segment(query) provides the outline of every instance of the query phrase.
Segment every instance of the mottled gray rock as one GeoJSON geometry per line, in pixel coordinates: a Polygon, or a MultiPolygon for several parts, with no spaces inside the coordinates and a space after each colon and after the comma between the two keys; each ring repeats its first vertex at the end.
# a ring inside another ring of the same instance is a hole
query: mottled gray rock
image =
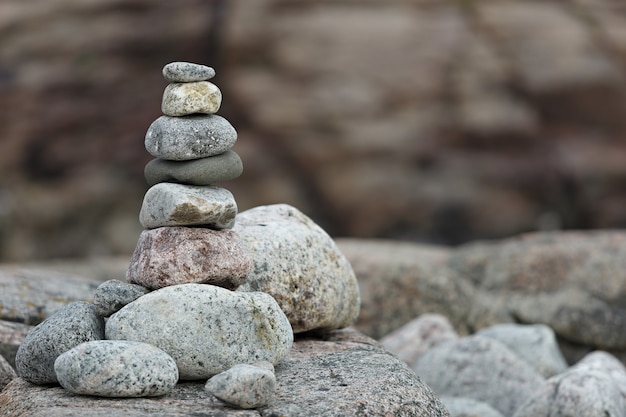
{"type": "Polygon", "coordinates": [[[540,373],[501,343],[489,338],[478,336],[468,336],[455,340],[444,342],[424,354],[413,368],[417,375],[439,395],[471,398],[486,402],[505,416],[510,416],[534,391],[544,380],[540,373]]]}
{"type": "Polygon", "coordinates": [[[0,391],[2,391],[6,385],[10,382],[15,378],[17,378],[17,374],[9,362],[2,356],[0,356],[0,391]]]}
{"type": "Polygon", "coordinates": [[[392,355],[384,351],[375,341],[352,330],[343,330],[318,335],[320,338],[302,337],[296,341],[288,357],[276,367],[277,384],[275,398],[272,404],[259,410],[236,410],[225,407],[223,403],[204,391],[204,381],[179,383],[169,395],[159,398],[140,398],[123,401],[118,399],[98,398],[72,395],[60,387],[38,387],[17,377],[0,395],[0,405],[4,417],[124,417],[151,417],[158,416],[187,417],[193,415],[200,415],[208,417],[250,417],[273,416],[306,417],[315,416],[338,417],[378,416],[435,417],[449,416],[442,404],[433,393],[407,366],[392,355]]]}
{"type": "Polygon", "coordinates": [[[553,330],[547,326],[540,324],[528,325],[509,323],[505,323],[488,327],[481,330],[476,334],[485,337],[489,337],[498,341],[504,344],[510,349],[540,372],[543,376],[547,378],[563,372],[569,367],[561,352],[553,330]]]}
{"type": "Polygon", "coordinates": [[[289,319],[295,333],[321,328],[331,329],[345,327],[353,323],[358,315],[360,302],[357,280],[350,264],[339,250],[331,237],[308,217],[295,208],[285,204],[254,207],[238,215],[234,229],[242,238],[250,250],[253,260],[253,268],[244,284],[239,287],[239,291],[260,291],[268,293],[276,299],[289,319]]]}
{"type": "Polygon", "coordinates": [[[63,353],[55,361],[54,368],[58,381],[63,388],[75,394],[100,396],[105,397],[148,397],[164,395],[171,391],[178,381],[178,370],[175,362],[168,354],[152,345],[138,342],[101,340],[83,343],[63,353]]]}
{"type": "Polygon", "coordinates": [[[231,150],[229,150],[221,154],[203,158],[187,161],[170,161],[158,158],[151,161],[144,167],[144,175],[147,182],[150,186],[162,182],[172,182],[196,185],[212,185],[216,183],[232,180],[240,176],[243,171],[243,164],[238,154],[231,150]]]}
{"type": "Polygon", "coordinates": [[[106,324],[106,339],[134,340],[149,343],[162,349],[173,357],[179,369],[180,379],[205,379],[240,363],[252,363],[263,360],[276,364],[286,356],[293,343],[293,334],[287,319],[274,299],[267,294],[235,292],[211,285],[186,284],[167,287],[154,291],[129,304],[110,317],[106,324]]]}
{"type": "Polygon", "coordinates": [[[602,372],[610,376],[617,385],[623,396],[626,400],[626,368],[623,363],[610,353],[602,351],[594,351],[586,355],[570,368],[570,370],[582,369],[586,370],[602,372]]]}
{"type": "Polygon", "coordinates": [[[446,317],[438,314],[430,313],[422,314],[422,315],[389,334],[380,340],[381,345],[391,352],[395,354],[410,366],[413,366],[420,357],[427,351],[445,341],[450,340],[457,339],[459,336],[446,317]]]}
{"type": "Polygon", "coordinates": [[[252,267],[252,260],[247,249],[236,232],[229,230],[218,231],[205,228],[175,227],[164,227],[143,231],[140,235],[137,245],[129,264],[126,277],[129,282],[153,289],[185,283],[206,283],[231,289],[236,287],[244,281],[252,267]]]}
{"type": "Polygon", "coordinates": [[[233,227],[237,210],[237,205],[233,196],[227,189],[211,186],[198,186],[170,183],[160,183],[151,187],[145,194],[139,216],[142,226],[148,229],[167,226],[202,226],[214,229],[228,229],[233,227]]]}
{"type": "Polygon", "coordinates": [[[198,113],[205,114],[211,114],[215,113],[219,110],[222,100],[222,96],[221,92],[217,86],[207,81],[198,81],[196,82],[174,83],[169,84],[165,89],[162,100],[161,109],[164,114],[168,116],[184,116],[198,113]]]}
{"type": "Polygon", "coordinates": [[[26,324],[0,320],[0,356],[4,357],[12,367],[15,367],[15,357],[18,349],[28,333],[34,326],[26,325],[26,324]]]}
{"type": "Polygon", "coordinates": [[[149,127],[145,136],[145,148],[152,156],[166,160],[185,161],[218,155],[227,151],[236,143],[237,133],[233,126],[223,117],[216,115],[191,115],[184,117],[176,117],[162,116],[156,119],[149,127]]]}
{"type": "Polygon", "coordinates": [[[170,82],[192,82],[208,80],[215,76],[215,70],[211,67],[204,65],[187,62],[182,62],[178,61],[166,64],[163,68],[162,73],[165,79],[170,82]]]}
{"type": "Polygon", "coordinates": [[[210,378],[205,385],[205,390],[219,399],[232,406],[246,409],[262,407],[268,404],[273,400],[276,387],[276,378],[273,372],[256,366],[245,364],[239,364],[210,378]]]}
{"type": "Polygon", "coordinates": [[[60,309],[53,315],[38,325],[30,331],[19,348],[15,359],[17,372],[19,376],[35,384],[43,384],[56,383],[57,379],[54,370],[54,362],[59,355],[72,348],[84,342],[104,339],[104,319],[98,315],[93,304],[78,301],[71,303],[60,309]]]}
{"type": "Polygon", "coordinates": [[[469,398],[444,396],[440,398],[447,409],[451,417],[504,417],[501,413],[488,404],[484,402],[469,398]]]}
{"type": "Polygon", "coordinates": [[[117,280],[108,280],[97,287],[94,293],[94,300],[93,302],[96,307],[96,312],[103,317],[107,317],[114,313],[127,304],[148,293],[150,290],[142,286],[128,283],[117,280]]]}
{"type": "Polygon", "coordinates": [[[514,417],[574,417],[578,416],[593,417],[624,417],[626,413],[626,404],[619,389],[611,377],[605,373],[592,370],[576,369],[554,376],[543,383],[519,408],[514,414],[514,417]]]}

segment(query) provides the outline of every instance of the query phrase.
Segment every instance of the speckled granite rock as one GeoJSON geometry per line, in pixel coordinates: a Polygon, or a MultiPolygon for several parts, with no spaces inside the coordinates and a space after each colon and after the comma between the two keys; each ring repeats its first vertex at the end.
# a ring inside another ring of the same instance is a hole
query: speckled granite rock
{"type": "Polygon", "coordinates": [[[211,67],[204,65],[187,62],[177,61],[165,65],[163,68],[162,73],[166,80],[172,82],[194,82],[207,80],[213,78],[215,75],[215,70],[211,67]]]}
{"type": "Polygon", "coordinates": [[[163,350],[173,357],[179,369],[180,379],[205,379],[240,363],[252,363],[263,360],[276,364],[286,356],[293,343],[293,333],[287,319],[274,299],[266,293],[249,293],[235,292],[211,285],[193,284],[185,284],[162,288],[152,292],[127,305],[110,317],[106,324],[106,338],[112,340],[131,340],[149,343],[163,350]]]}
{"type": "Polygon", "coordinates": [[[93,302],[96,307],[96,312],[103,317],[107,317],[114,313],[127,304],[148,293],[150,290],[142,286],[128,283],[116,280],[108,280],[97,287],[94,294],[94,300],[93,302]]]}
{"type": "Polygon", "coordinates": [[[27,333],[34,327],[26,324],[0,320],[0,356],[4,357],[12,367],[15,367],[15,356],[20,345],[25,338],[27,333]]]}
{"type": "Polygon", "coordinates": [[[252,260],[246,247],[236,233],[230,230],[217,231],[204,228],[176,227],[164,227],[142,231],[129,265],[126,277],[129,282],[153,289],[185,283],[203,283],[216,285],[231,289],[236,287],[244,281],[252,266],[252,260]]]}
{"type": "Polygon", "coordinates": [[[221,92],[217,86],[207,81],[197,81],[199,82],[172,83],[167,86],[163,94],[161,109],[164,114],[168,116],[184,116],[198,113],[207,114],[211,114],[215,113],[219,110],[222,100],[222,96],[221,92]]]}
{"type": "Polygon", "coordinates": [[[243,165],[241,159],[238,154],[231,150],[229,150],[221,154],[187,161],[170,161],[158,158],[151,161],[144,167],[144,176],[147,182],[150,186],[162,182],[171,182],[196,185],[212,185],[216,183],[232,180],[240,176],[243,171],[243,165]]]}
{"type": "Polygon", "coordinates": [[[83,343],[61,354],[55,361],[54,368],[58,381],[63,388],[75,394],[90,395],[106,397],[150,397],[164,395],[171,391],[178,381],[178,370],[175,362],[167,353],[149,344],[139,342],[101,340],[83,343]]]}
{"type": "Polygon", "coordinates": [[[295,333],[320,328],[341,328],[351,325],[358,315],[360,305],[359,290],[355,275],[349,262],[339,250],[331,237],[308,217],[295,208],[285,204],[277,204],[266,206],[259,206],[241,213],[237,217],[233,230],[239,234],[250,250],[253,260],[253,268],[244,284],[239,287],[238,291],[263,291],[273,296],[287,316],[295,333]]]}
{"type": "Polygon", "coordinates": [[[225,403],[234,407],[246,409],[257,408],[267,405],[273,400],[276,387],[276,379],[274,373],[270,370],[247,364],[239,364],[210,378],[205,385],[205,390],[210,394],[225,402],[225,403]]]}

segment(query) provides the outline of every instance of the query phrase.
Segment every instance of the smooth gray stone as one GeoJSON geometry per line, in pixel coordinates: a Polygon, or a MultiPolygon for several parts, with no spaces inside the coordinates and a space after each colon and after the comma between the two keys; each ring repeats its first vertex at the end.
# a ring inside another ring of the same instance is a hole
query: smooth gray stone
{"type": "Polygon", "coordinates": [[[127,304],[148,293],[151,290],[142,286],[116,280],[108,280],[96,288],[94,295],[94,303],[97,313],[103,317],[107,317],[114,313],[127,304]]]}
{"type": "Polygon", "coordinates": [[[54,362],[59,355],[84,342],[104,339],[104,319],[98,315],[93,304],[78,301],[71,303],[60,309],[53,315],[32,329],[28,334],[18,350],[16,357],[16,369],[19,376],[35,384],[43,384],[56,383],[57,379],[54,370],[54,362]]]}
{"type": "Polygon", "coordinates": [[[571,370],[580,369],[594,371],[598,371],[609,375],[617,385],[621,392],[623,397],[626,399],[626,368],[622,362],[609,352],[597,350],[587,354],[569,369],[571,370]]]}
{"type": "Polygon", "coordinates": [[[144,343],[128,341],[101,340],[83,343],[61,354],[54,363],[54,368],[59,382],[63,388],[75,394],[108,397],[148,397],[164,395],[170,392],[178,382],[178,370],[174,361],[169,355],[157,347],[144,343]]]}
{"type": "Polygon", "coordinates": [[[145,148],[153,157],[169,160],[181,161],[197,159],[222,154],[235,145],[237,138],[237,133],[233,126],[223,117],[216,115],[189,115],[191,116],[179,117],[161,116],[150,125],[145,136],[145,148]]]}
{"type": "Polygon", "coordinates": [[[145,166],[144,175],[147,182],[150,186],[163,182],[170,182],[195,185],[212,185],[216,183],[232,180],[240,176],[243,171],[243,165],[241,159],[238,154],[230,149],[222,154],[188,161],[170,161],[158,158],[151,161],[145,166]]]}
{"type": "Polygon", "coordinates": [[[459,397],[448,397],[444,396],[440,398],[452,417],[504,417],[501,413],[492,407],[487,403],[469,398],[459,397]]]}
{"type": "Polygon", "coordinates": [[[207,81],[196,81],[198,82],[178,83],[170,83],[165,89],[163,95],[161,109],[164,114],[168,116],[184,116],[198,113],[203,114],[215,114],[219,109],[221,104],[222,96],[221,92],[217,86],[207,81]]]}
{"type": "Polygon", "coordinates": [[[256,408],[264,406],[268,404],[273,400],[276,387],[276,377],[272,371],[255,366],[246,364],[239,364],[210,378],[205,385],[205,390],[219,399],[232,406],[245,409],[256,408]]]}
{"type": "Polygon", "coordinates": [[[204,65],[187,62],[171,62],[163,67],[162,73],[165,79],[170,82],[192,82],[208,80],[215,76],[215,70],[211,67],[204,65]]]}

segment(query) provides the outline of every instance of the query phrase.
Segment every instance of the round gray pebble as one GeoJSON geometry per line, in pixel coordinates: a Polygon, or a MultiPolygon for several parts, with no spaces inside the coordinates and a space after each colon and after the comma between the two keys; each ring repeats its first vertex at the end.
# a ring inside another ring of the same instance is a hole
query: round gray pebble
{"type": "Polygon", "coordinates": [[[56,359],[54,367],[58,380],[62,387],[75,394],[90,395],[106,397],[141,397],[158,396],[166,394],[172,390],[178,381],[178,370],[174,361],[167,353],[156,347],[146,343],[112,340],[103,340],[83,343],[64,353],[56,359]]]}
{"type": "Polygon", "coordinates": [[[97,313],[102,316],[107,317],[114,313],[127,304],[148,293],[151,290],[142,286],[116,280],[108,280],[97,287],[94,293],[94,303],[97,313]]]}
{"type": "Polygon", "coordinates": [[[164,66],[162,73],[166,80],[172,82],[192,82],[208,80],[215,76],[215,71],[212,67],[188,62],[173,62],[164,66]]]}
{"type": "Polygon", "coordinates": [[[151,161],[145,166],[144,173],[147,183],[151,186],[163,182],[171,182],[194,185],[212,185],[216,183],[232,180],[240,176],[243,171],[243,164],[238,154],[231,150],[229,150],[221,154],[209,157],[187,161],[170,161],[158,158],[151,161]]]}
{"type": "Polygon", "coordinates": [[[205,390],[219,399],[232,406],[246,409],[262,407],[270,403],[274,397],[276,386],[276,379],[274,373],[267,369],[247,364],[238,364],[227,370],[214,376],[208,380],[205,386],[205,390]]]}

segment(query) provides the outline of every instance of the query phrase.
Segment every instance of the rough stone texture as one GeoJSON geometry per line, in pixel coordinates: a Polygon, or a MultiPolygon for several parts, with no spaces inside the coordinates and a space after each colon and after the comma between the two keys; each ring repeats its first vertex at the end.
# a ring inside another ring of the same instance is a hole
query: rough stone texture
{"type": "Polygon", "coordinates": [[[178,381],[178,370],[175,362],[170,356],[161,350],[149,344],[136,342],[99,340],[81,344],[61,354],[54,363],[54,368],[58,381],[63,388],[75,394],[100,396],[105,397],[150,397],[164,395],[170,392],[178,381]]]}
{"type": "Polygon", "coordinates": [[[84,342],[104,339],[104,320],[96,312],[95,305],[78,301],[65,306],[30,331],[18,349],[15,360],[17,373],[21,377],[35,384],[43,384],[56,383],[57,379],[54,370],[54,362],[59,355],[72,348],[84,342]]]}
{"type": "Polygon", "coordinates": [[[617,386],[610,376],[597,371],[580,369],[569,371],[551,378],[541,385],[531,397],[515,412],[514,417],[568,417],[573,416],[600,417],[624,417],[626,408],[626,404],[617,386]]]}
{"type": "Polygon", "coordinates": [[[241,159],[238,154],[233,151],[229,150],[221,154],[209,157],[186,161],[170,161],[158,158],[151,161],[144,167],[144,176],[147,182],[150,186],[162,182],[172,182],[196,185],[212,185],[216,183],[232,180],[240,176],[243,171],[243,165],[241,159]]]}
{"type": "Polygon", "coordinates": [[[446,317],[438,314],[429,313],[422,315],[383,337],[380,341],[381,345],[396,355],[410,366],[413,366],[422,355],[432,348],[445,341],[457,339],[458,335],[446,317]]]}
{"type": "Polygon", "coordinates": [[[2,356],[0,356],[0,391],[2,391],[8,383],[12,381],[15,378],[17,378],[17,374],[10,363],[2,356]]]}
{"type": "Polygon", "coordinates": [[[541,324],[527,325],[507,323],[495,325],[484,329],[475,334],[480,336],[492,338],[502,343],[540,372],[543,376],[547,378],[563,372],[569,367],[563,356],[558,345],[555,335],[551,328],[541,324]]]}
{"type": "Polygon", "coordinates": [[[178,61],[167,64],[163,67],[162,73],[165,79],[170,82],[192,82],[208,80],[215,76],[215,70],[211,67],[205,65],[178,61]]]}
{"type": "Polygon", "coordinates": [[[447,397],[445,396],[440,398],[449,412],[451,417],[503,417],[503,415],[498,411],[485,402],[475,400],[470,398],[454,397],[447,397]]]}
{"type": "Polygon", "coordinates": [[[245,409],[258,408],[269,404],[274,398],[276,387],[276,377],[272,371],[255,366],[246,364],[239,364],[210,378],[205,385],[205,390],[219,399],[232,406],[245,409]]]}
{"type": "Polygon", "coordinates": [[[585,356],[570,368],[571,370],[580,369],[592,371],[596,371],[604,373],[611,377],[618,387],[624,398],[626,401],[626,368],[623,363],[614,356],[607,352],[601,351],[593,351],[585,356]]]}
{"type": "Polygon", "coordinates": [[[145,134],[144,144],[146,149],[152,156],[166,160],[185,161],[217,155],[225,152],[235,145],[237,138],[237,133],[234,127],[223,117],[216,115],[191,115],[184,117],[176,117],[162,116],[156,119],[148,128],[145,134]]]}
{"type": "Polygon", "coordinates": [[[180,379],[205,379],[240,363],[252,363],[263,360],[276,364],[288,354],[293,342],[293,333],[287,319],[274,299],[269,294],[233,292],[216,286],[197,284],[186,284],[167,287],[152,292],[129,304],[110,317],[106,324],[106,338],[114,340],[131,340],[149,343],[162,349],[174,358],[178,367],[180,379]]]}
{"type": "Polygon", "coordinates": [[[287,316],[295,333],[316,329],[332,329],[346,327],[353,323],[359,313],[360,302],[358,284],[351,265],[328,234],[308,217],[295,208],[284,204],[261,206],[240,213],[237,217],[234,229],[242,238],[250,250],[253,260],[253,267],[245,282],[237,289],[241,291],[263,291],[273,296],[287,316]]]}
{"type": "Polygon", "coordinates": [[[203,391],[204,383],[179,383],[170,394],[162,398],[144,399],[97,399],[74,396],[59,387],[38,387],[19,378],[13,381],[0,395],[0,405],[5,417],[23,417],[27,412],[29,416],[45,417],[145,417],[163,415],[179,417],[200,414],[210,417],[226,416],[251,417],[282,415],[293,417],[309,417],[315,415],[335,417],[371,415],[376,416],[388,415],[414,417],[445,417],[449,415],[442,404],[427,386],[404,364],[382,349],[372,340],[352,330],[343,330],[321,335],[317,338],[308,337],[296,341],[288,357],[276,368],[277,388],[274,404],[261,410],[233,410],[203,391]]]}
{"type": "Polygon", "coordinates": [[[213,186],[196,186],[172,183],[160,183],[151,187],[145,194],[139,217],[140,221],[144,227],[149,229],[167,226],[203,226],[218,230],[223,229],[230,229],[234,224],[237,208],[236,202],[232,194],[227,189],[213,186]]]}
{"type": "Polygon", "coordinates": [[[214,114],[219,110],[222,100],[222,96],[221,92],[217,86],[207,81],[197,81],[199,82],[179,83],[171,83],[165,89],[163,96],[161,107],[162,112],[168,116],[184,116],[198,113],[203,114],[214,114]]]}
{"type": "Polygon", "coordinates": [[[413,368],[419,377],[440,396],[454,396],[471,398],[486,402],[505,416],[511,416],[544,380],[537,370],[515,354],[504,345],[492,339],[478,336],[468,336],[454,341],[444,342],[424,354],[413,368]]]}
{"type": "Polygon", "coordinates": [[[127,304],[148,293],[150,290],[142,286],[128,283],[116,280],[108,280],[97,287],[94,293],[94,298],[93,302],[96,307],[96,312],[103,317],[107,317],[114,313],[127,304]]]}
{"type": "Polygon", "coordinates": [[[213,230],[205,228],[173,227],[163,227],[142,232],[128,267],[126,277],[129,282],[153,289],[161,288],[165,286],[187,283],[205,283],[232,289],[244,282],[252,267],[252,260],[248,250],[236,232],[229,230],[213,230]]]}
{"type": "Polygon", "coordinates": [[[17,323],[8,321],[0,320],[0,355],[13,367],[15,367],[15,356],[20,345],[33,326],[28,325],[21,323],[17,323]]]}

